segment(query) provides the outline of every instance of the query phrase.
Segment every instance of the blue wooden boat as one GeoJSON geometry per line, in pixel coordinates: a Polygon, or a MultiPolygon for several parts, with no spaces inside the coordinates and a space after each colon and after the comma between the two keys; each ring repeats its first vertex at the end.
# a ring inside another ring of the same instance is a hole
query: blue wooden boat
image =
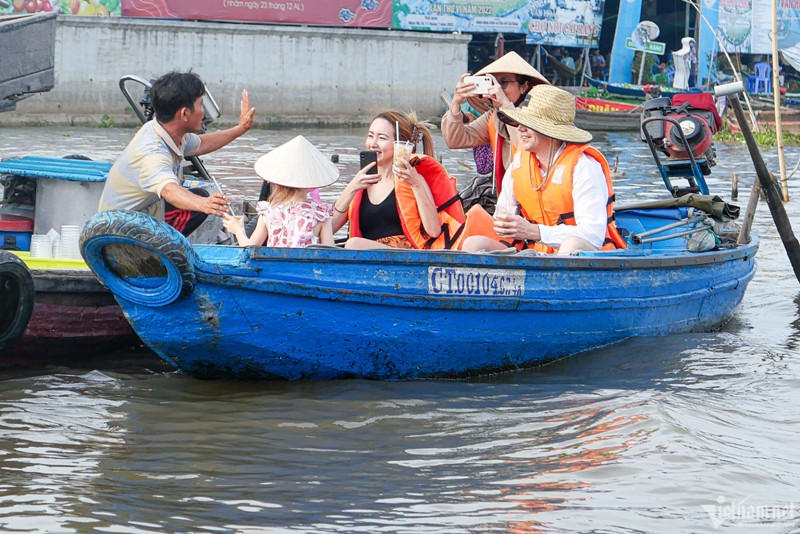
{"type": "Polygon", "coordinates": [[[618,223],[629,235],[630,247],[621,251],[586,253],[571,257],[464,253],[456,251],[355,251],[323,247],[296,249],[191,245],[169,226],[144,214],[122,211],[98,213],[85,225],[81,240],[84,257],[101,282],[113,292],[140,339],[165,360],[198,377],[242,379],[332,379],[339,378],[402,379],[468,376],[523,368],[614,343],[633,336],[661,335],[713,328],[729,318],[754,274],[757,239],[744,246],[727,246],[704,252],[689,252],[683,232],[693,224],[686,207],[618,211],[618,223]]]}
{"type": "Polygon", "coordinates": [[[729,318],[754,274],[758,238],[740,240],[738,227],[725,225],[738,216],[738,208],[709,195],[704,177],[714,161],[710,141],[716,123],[709,109],[674,105],[666,97],[645,106],[641,128],[672,199],[616,209],[616,222],[628,245],[627,249],[581,253],[575,256],[533,255],[511,249],[509,254],[476,254],[457,251],[397,250],[354,251],[331,247],[284,248],[193,245],[167,224],[140,213],[117,210],[96,214],[84,226],[81,238],[82,255],[99,280],[113,293],[140,339],[165,360],[198,377],[244,379],[332,379],[353,377],[375,379],[454,378],[518,369],[587,351],[635,336],[656,336],[713,328],[729,318]],[[678,120],[693,120],[704,130],[688,141],[678,120]],[[673,186],[673,179],[687,179],[687,187],[673,186]],[[662,164],[659,150],[670,157],[662,164]]]}

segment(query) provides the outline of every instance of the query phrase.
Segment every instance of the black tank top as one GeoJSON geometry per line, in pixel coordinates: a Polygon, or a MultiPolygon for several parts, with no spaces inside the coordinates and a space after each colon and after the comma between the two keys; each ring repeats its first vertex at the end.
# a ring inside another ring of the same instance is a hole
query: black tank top
{"type": "Polygon", "coordinates": [[[362,200],[359,214],[361,231],[364,238],[374,240],[390,236],[403,235],[403,231],[397,209],[395,191],[393,190],[380,204],[376,205],[371,202],[366,192],[362,195],[362,200]]]}

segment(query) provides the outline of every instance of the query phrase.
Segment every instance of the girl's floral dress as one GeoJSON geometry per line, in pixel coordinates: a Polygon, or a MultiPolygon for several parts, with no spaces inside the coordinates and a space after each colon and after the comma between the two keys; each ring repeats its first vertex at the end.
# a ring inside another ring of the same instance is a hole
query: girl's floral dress
{"type": "Polygon", "coordinates": [[[314,229],[317,224],[333,217],[333,204],[319,203],[312,201],[297,201],[276,205],[271,204],[267,201],[262,201],[257,204],[258,217],[262,217],[269,231],[265,245],[272,247],[290,247],[295,248],[319,243],[319,238],[314,235],[314,229]]]}

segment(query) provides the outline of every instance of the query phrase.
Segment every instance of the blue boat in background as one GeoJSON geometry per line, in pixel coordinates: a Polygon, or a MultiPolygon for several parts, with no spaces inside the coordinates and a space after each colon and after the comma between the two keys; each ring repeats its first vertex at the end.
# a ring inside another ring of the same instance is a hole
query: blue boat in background
{"type": "Polygon", "coordinates": [[[645,98],[648,94],[657,92],[657,96],[672,97],[678,94],[693,93],[698,93],[702,90],[698,88],[690,89],[679,89],[658,85],[641,85],[626,83],[614,83],[585,76],[585,78],[590,85],[613,95],[617,95],[627,97],[634,97],[645,98]]]}

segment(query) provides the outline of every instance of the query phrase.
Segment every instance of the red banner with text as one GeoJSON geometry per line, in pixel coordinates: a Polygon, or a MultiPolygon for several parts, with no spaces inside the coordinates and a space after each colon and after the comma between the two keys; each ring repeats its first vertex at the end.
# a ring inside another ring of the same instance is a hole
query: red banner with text
{"type": "Polygon", "coordinates": [[[297,0],[293,1],[273,0],[122,0],[122,15],[133,17],[231,21],[357,27],[390,28],[392,23],[392,2],[387,0],[297,0]]]}

